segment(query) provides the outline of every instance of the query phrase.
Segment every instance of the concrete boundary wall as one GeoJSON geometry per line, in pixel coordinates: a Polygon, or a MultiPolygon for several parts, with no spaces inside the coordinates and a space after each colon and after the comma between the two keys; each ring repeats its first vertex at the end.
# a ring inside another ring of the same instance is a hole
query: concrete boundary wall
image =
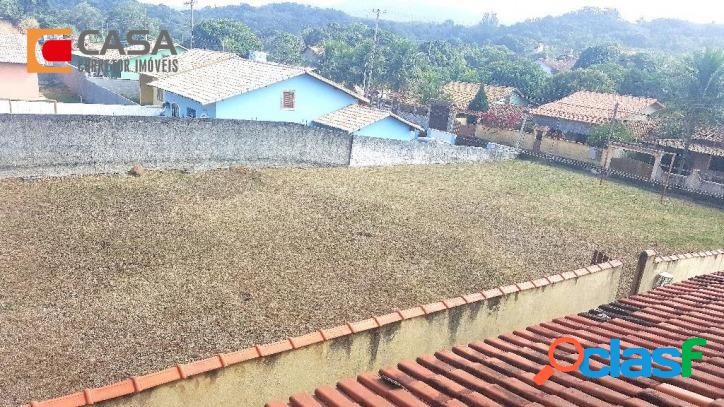
{"type": "Polygon", "coordinates": [[[352,145],[349,165],[354,167],[388,165],[431,164],[439,164],[501,160],[515,158],[518,152],[514,149],[501,147],[488,149],[476,147],[457,146],[438,141],[420,142],[411,142],[367,137],[355,136],[352,145]]]}
{"type": "Polygon", "coordinates": [[[612,261],[581,269],[521,283],[491,289],[341,325],[272,343],[220,355],[132,378],[100,388],[88,389],[42,403],[47,407],[92,404],[118,407],[165,406],[261,406],[266,402],[334,382],[341,377],[351,377],[427,353],[519,329],[558,317],[587,311],[600,305],[615,301],[623,264],[619,261],[612,261]]]}
{"type": "MultiPolygon", "coordinates": [[[[126,173],[135,163],[151,169],[201,170],[241,165],[284,166],[358,166],[412,164],[436,164],[477,161],[495,161],[515,158],[517,151],[491,144],[491,148],[464,147],[435,142],[403,141],[356,136],[338,131],[316,128],[293,123],[208,119],[184,119],[161,117],[50,115],[0,114],[0,177],[28,177],[115,173],[126,173]]],[[[129,108],[149,109],[145,107],[123,106],[129,108]]]]}
{"type": "Polygon", "coordinates": [[[668,256],[659,256],[654,250],[648,250],[644,251],[640,254],[637,267],[632,285],[631,294],[642,293],[653,289],[658,275],[662,273],[669,273],[673,278],[672,283],[678,282],[689,279],[693,277],[717,272],[724,271],[724,248],[719,250],[702,252],[681,254],[668,256]]]}
{"type": "Polygon", "coordinates": [[[117,116],[160,116],[163,111],[163,108],[156,106],[124,105],[93,104],[81,103],[69,103],[50,101],[28,101],[0,100],[0,114],[34,114],[47,115],[51,114],[66,115],[94,115],[117,116]]]}
{"type": "Polygon", "coordinates": [[[93,82],[94,79],[101,83],[108,83],[99,79],[89,77],[83,72],[72,66],[72,72],[59,74],[59,73],[48,74],[48,76],[60,81],[75,93],[81,97],[84,102],[102,104],[129,105],[136,105],[136,103],[124,96],[93,82]]]}
{"type": "Polygon", "coordinates": [[[221,168],[236,165],[266,165],[325,166],[348,165],[351,136],[344,133],[287,123],[200,119],[192,120],[156,117],[0,115],[0,177],[48,176],[103,173],[124,173],[137,163],[151,169],[202,169],[221,168]]]}

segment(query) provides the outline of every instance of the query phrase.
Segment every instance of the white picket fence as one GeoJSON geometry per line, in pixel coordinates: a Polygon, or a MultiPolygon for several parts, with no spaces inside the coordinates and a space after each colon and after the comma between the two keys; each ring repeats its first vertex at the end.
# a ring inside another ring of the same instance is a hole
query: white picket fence
{"type": "Polygon", "coordinates": [[[0,114],[48,114],[71,115],[93,115],[116,116],[159,116],[163,110],[160,106],[122,105],[89,104],[79,103],[65,103],[49,101],[28,101],[0,100],[0,114]]]}

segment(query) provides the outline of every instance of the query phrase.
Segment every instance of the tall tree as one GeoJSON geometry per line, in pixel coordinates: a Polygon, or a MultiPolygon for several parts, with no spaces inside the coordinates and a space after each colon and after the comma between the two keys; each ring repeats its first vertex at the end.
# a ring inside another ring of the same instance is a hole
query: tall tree
{"type": "Polygon", "coordinates": [[[261,49],[262,44],[258,37],[243,23],[237,21],[227,20],[205,20],[200,24],[196,25],[194,29],[194,40],[195,46],[212,50],[232,52],[245,57],[248,55],[249,51],[261,49]]]}
{"type": "Polygon", "coordinates": [[[118,30],[123,38],[125,32],[131,30],[148,30],[152,33],[158,33],[159,21],[148,16],[144,7],[138,2],[131,0],[117,2],[108,13],[107,26],[109,30],[118,30]]]}
{"type": "Polygon", "coordinates": [[[302,58],[301,54],[304,47],[304,43],[301,37],[285,32],[278,32],[264,40],[264,49],[269,52],[270,59],[275,62],[293,65],[300,65],[302,62],[302,58]]]}
{"type": "Polygon", "coordinates": [[[468,107],[469,110],[479,112],[485,112],[489,110],[489,105],[487,95],[485,91],[485,85],[480,83],[480,87],[472,101],[470,103],[468,107]]]}
{"type": "Polygon", "coordinates": [[[708,49],[701,52],[696,53],[691,57],[688,71],[689,78],[684,89],[685,93],[682,99],[684,115],[684,141],[685,147],[684,156],[686,163],[691,164],[690,144],[693,136],[698,129],[714,126],[724,126],[724,50],[716,50],[708,49]]]}

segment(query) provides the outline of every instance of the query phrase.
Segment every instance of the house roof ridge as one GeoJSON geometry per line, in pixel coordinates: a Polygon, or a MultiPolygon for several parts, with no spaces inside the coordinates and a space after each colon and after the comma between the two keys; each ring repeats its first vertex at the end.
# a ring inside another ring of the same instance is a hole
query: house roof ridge
{"type": "MultiPolygon", "coordinates": [[[[130,377],[114,383],[94,388],[86,388],[77,392],[42,401],[33,401],[20,407],[79,407],[134,394],[166,384],[181,380],[207,372],[221,369],[247,361],[298,349],[317,343],[381,327],[392,323],[421,317],[460,306],[493,298],[511,295],[523,291],[580,277],[589,267],[572,272],[565,272],[537,279],[497,287],[410,308],[403,310],[397,309],[387,314],[375,316],[362,320],[324,329],[320,329],[309,333],[268,343],[251,346],[240,350],[217,354],[207,358],[174,365],[161,370],[130,377]]],[[[617,259],[599,264],[597,268],[587,272],[587,274],[621,266],[622,262],[617,259]]]]}

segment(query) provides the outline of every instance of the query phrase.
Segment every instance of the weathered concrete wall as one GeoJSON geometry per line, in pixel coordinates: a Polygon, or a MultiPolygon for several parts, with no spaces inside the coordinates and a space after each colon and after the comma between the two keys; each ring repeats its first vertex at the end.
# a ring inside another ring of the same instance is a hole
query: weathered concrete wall
{"type": "MultiPolygon", "coordinates": [[[[209,119],[185,119],[158,117],[46,115],[39,112],[33,115],[13,114],[0,116],[0,177],[21,177],[54,176],[101,173],[125,173],[133,164],[140,164],[150,169],[189,169],[196,170],[227,167],[235,165],[358,166],[447,163],[514,159],[517,153],[514,149],[489,143],[489,148],[461,147],[438,142],[401,141],[350,135],[342,132],[289,123],[209,119]]],[[[70,104],[43,104],[46,110],[55,109],[59,115],[74,107],[69,105],[89,106],[92,111],[98,110],[98,105],[70,104]]],[[[145,106],[115,106],[100,110],[110,113],[116,109],[156,112],[157,108],[145,106]]]]}
{"type": "Polygon", "coordinates": [[[296,124],[226,120],[181,119],[154,117],[0,115],[0,177],[6,177],[125,172],[136,162],[152,169],[194,169],[217,168],[235,165],[262,165],[331,166],[348,164],[351,137],[344,133],[318,129],[296,124]]]}
{"type": "MultiPolygon", "coordinates": [[[[154,388],[96,404],[115,407],[168,406],[261,406],[267,401],[279,399],[301,391],[311,391],[316,387],[387,366],[424,354],[497,335],[565,315],[582,312],[614,300],[621,275],[622,263],[615,261],[597,266],[516,285],[508,286],[415,308],[290,339],[289,343],[303,343],[298,349],[281,351],[270,356],[255,357],[221,369],[215,358],[181,367],[178,371],[189,372],[206,363],[216,364],[216,369],[180,380],[180,374],[173,368],[146,379],[135,379],[135,389],[146,388],[146,380],[153,384],[164,383],[154,388]],[[315,335],[319,337],[308,343],[315,335]]],[[[261,346],[266,349],[280,346],[273,344],[261,346]]],[[[125,387],[133,391],[127,381],[125,387]]]]}
{"type": "Polygon", "coordinates": [[[163,110],[161,107],[152,106],[126,105],[91,104],[81,103],[66,103],[50,101],[20,101],[0,100],[0,114],[6,113],[19,114],[52,114],[75,115],[95,115],[118,116],[160,116],[163,110]]]}
{"type": "Polygon", "coordinates": [[[121,105],[134,105],[136,103],[121,95],[96,84],[87,77],[85,73],[73,67],[73,72],[60,74],[56,73],[47,75],[63,83],[76,94],[81,97],[82,101],[86,103],[108,104],[121,105]]]}
{"type": "Polygon", "coordinates": [[[724,271],[724,249],[719,250],[668,256],[659,256],[654,250],[648,250],[641,253],[634,279],[631,294],[646,292],[654,288],[654,284],[659,274],[664,272],[670,274],[673,278],[672,283],[679,282],[693,277],[717,272],[724,271]]]}
{"type": "Polygon", "coordinates": [[[350,157],[350,166],[404,165],[409,164],[437,164],[502,160],[515,158],[517,154],[513,149],[500,149],[494,150],[476,147],[458,146],[436,141],[426,142],[411,142],[354,136],[350,157]]]}
{"type": "Polygon", "coordinates": [[[88,80],[94,84],[133,101],[139,101],[140,97],[140,86],[138,80],[103,78],[99,78],[89,77],[88,80]]]}

